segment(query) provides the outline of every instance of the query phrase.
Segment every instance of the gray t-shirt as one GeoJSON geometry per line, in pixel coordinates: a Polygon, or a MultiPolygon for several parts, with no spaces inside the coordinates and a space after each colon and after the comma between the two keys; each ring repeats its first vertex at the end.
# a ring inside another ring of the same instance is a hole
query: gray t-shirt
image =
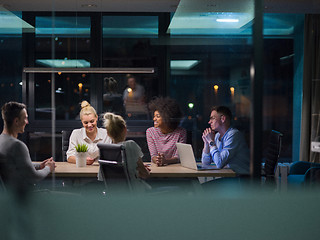
{"type": "Polygon", "coordinates": [[[0,134],[0,152],[1,160],[0,158],[1,166],[1,176],[4,182],[20,186],[30,186],[34,183],[43,179],[50,173],[50,168],[51,167],[47,166],[40,170],[40,163],[36,164],[32,163],[30,156],[29,151],[26,145],[21,141],[11,136],[4,134],[0,134]]]}

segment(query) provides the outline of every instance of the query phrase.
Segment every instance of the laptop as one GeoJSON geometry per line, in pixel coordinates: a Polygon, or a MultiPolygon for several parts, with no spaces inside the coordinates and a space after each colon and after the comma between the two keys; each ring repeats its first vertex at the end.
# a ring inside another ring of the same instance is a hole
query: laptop
{"type": "Polygon", "coordinates": [[[183,167],[192,169],[197,170],[201,170],[220,169],[213,165],[202,165],[200,162],[198,165],[195,159],[192,147],[190,144],[178,143],[176,143],[177,148],[181,164],[183,167]]]}

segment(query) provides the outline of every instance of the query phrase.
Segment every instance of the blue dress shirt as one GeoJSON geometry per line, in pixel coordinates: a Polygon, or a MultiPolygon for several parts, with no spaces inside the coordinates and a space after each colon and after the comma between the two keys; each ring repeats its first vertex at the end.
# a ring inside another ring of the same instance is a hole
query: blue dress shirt
{"type": "Polygon", "coordinates": [[[247,146],[246,142],[243,136],[239,130],[233,128],[229,128],[224,135],[220,139],[220,134],[216,132],[215,138],[215,142],[216,146],[210,147],[210,154],[202,153],[202,162],[204,165],[208,165],[212,162],[214,162],[218,168],[222,168],[226,166],[231,168],[233,170],[238,174],[249,174],[250,161],[249,154],[249,150],[247,146]]]}

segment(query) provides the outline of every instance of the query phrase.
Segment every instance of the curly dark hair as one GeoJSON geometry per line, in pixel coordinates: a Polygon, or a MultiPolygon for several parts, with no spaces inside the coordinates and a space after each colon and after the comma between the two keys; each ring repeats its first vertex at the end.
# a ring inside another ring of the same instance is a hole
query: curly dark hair
{"type": "Polygon", "coordinates": [[[150,111],[154,112],[158,111],[162,118],[164,123],[171,129],[174,130],[177,128],[180,122],[182,115],[181,109],[180,108],[177,102],[173,99],[169,97],[158,97],[149,102],[149,106],[148,104],[150,111]]]}

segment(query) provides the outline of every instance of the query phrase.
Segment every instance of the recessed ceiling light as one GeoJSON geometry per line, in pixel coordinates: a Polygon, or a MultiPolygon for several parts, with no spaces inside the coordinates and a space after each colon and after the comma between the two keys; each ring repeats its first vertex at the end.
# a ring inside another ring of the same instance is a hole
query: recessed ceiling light
{"type": "Polygon", "coordinates": [[[198,60],[171,60],[170,63],[171,70],[188,70],[192,68],[197,65],[200,61],[198,60]]]}
{"type": "Polygon", "coordinates": [[[82,4],[81,7],[89,7],[87,8],[96,7],[98,6],[95,4],[82,4]]]}
{"type": "Polygon", "coordinates": [[[218,22],[222,22],[231,23],[235,23],[239,22],[239,19],[226,19],[220,18],[215,20],[218,22]]]}
{"type": "Polygon", "coordinates": [[[87,61],[83,59],[61,59],[37,59],[36,62],[37,64],[48,67],[52,67],[57,68],[61,67],[68,68],[72,67],[85,68],[90,67],[90,62],[87,61]]]}

